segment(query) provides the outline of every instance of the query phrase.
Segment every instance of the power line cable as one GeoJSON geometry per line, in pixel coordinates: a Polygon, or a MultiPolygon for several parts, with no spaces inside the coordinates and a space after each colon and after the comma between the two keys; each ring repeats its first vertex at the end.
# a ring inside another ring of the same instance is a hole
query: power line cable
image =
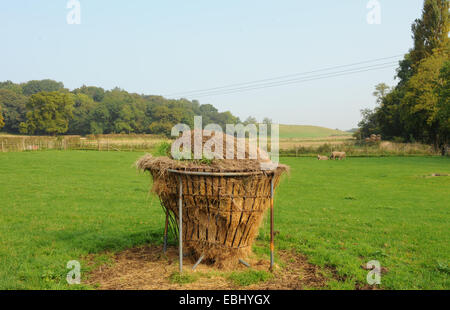
{"type": "Polygon", "coordinates": [[[208,93],[195,96],[195,98],[207,97],[217,95],[223,95],[237,93],[245,92],[254,90],[270,88],[284,86],[294,84],[299,84],[305,82],[319,80],[336,77],[349,75],[359,73],[371,71],[395,67],[395,65],[389,65],[368,69],[360,70],[348,72],[336,74],[332,74],[320,77],[312,78],[306,78],[299,80],[293,81],[286,83],[282,83],[255,87],[243,89],[241,90],[225,91],[213,93],[208,93]]]}
{"type": "Polygon", "coordinates": [[[323,79],[365,72],[394,67],[396,66],[396,62],[393,63],[386,63],[375,65],[369,66],[334,72],[301,78],[297,79],[293,79],[262,84],[258,85],[254,85],[230,89],[219,90],[190,95],[186,97],[193,97],[198,98],[216,95],[220,95],[236,93],[254,90],[261,89],[276,87],[282,86],[323,79]]]}
{"type": "Polygon", "coordinates": [[[397,62],[388,62],[374,65],[355,68],[338,71],[319,74],[317,75],[312,75],[301,78],[283,80],[277,81],[246,86],[213,91],[204,92],[200,92],[189,96],[189,97],[196,96],[201,96],[207,94],[214,94],[224,92],[239,90],[252,89],[256,87],[262,87],[274,85],[276,86],[281,85],[292,82],[301,81],[305,79],[317,78],[321,77],[325,77],[331,74],[336,74],[341,73],[352,72],[358,70],[363,70],[377,67],[387,65],[393,65],[397,62]]]}
{"type": "Polygon", "coordinates": [[[292,74],[275,77],[252,81],[239,83],[230,84],[223,86],[203,89],[179,92],[164,95],[165,97],[169,97],[177,95],[181,95],[185,96],[191,94],[210,91],[224,89],[232,87],[247,85],[254,84],[287,78],[321,72],[328,71],[341,68],[354,66],[362,64],[370,63],[384,60],[391,59],[403,56],[403,54],[375,59],[359,62],[349,64],[330,67],[317,70],[310,71],[292,74]]]}

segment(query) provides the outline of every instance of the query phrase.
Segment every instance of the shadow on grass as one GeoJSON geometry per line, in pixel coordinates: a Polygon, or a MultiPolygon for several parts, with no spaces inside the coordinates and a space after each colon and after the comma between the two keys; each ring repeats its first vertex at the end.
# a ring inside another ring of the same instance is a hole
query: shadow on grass
{"type": "MultiPolygon", "coordinates": [[[[79,231],[62,231],[52,232],[50,239],[63,243],[68,247],[77,249],[81,252],[88,253],[98,253],[108,251],[119,251],[128,248],[146,244],[159,245],[163,243],[163,229],[153,229],[129,234],[117,232],[111,233],[110,231],[106,232],[94,232],[89,230],[79,231]]],[[[170,245],[177,243],[169,238],[168,243],[170,245]]]]}

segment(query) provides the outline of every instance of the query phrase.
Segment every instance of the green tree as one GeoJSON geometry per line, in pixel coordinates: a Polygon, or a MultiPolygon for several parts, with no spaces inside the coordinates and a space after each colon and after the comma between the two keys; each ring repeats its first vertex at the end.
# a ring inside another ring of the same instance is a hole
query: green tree
{"type": "Polygon", "coordinates": [[[203,104],[205,105],[201,105],[199,109],[200,111],[200,115],[202,116],[202,120],[204,125],[212,123],[218,123],[217,114],[218,116],[218,111],[213,105],[209,104],[203,104]]]}
{"type": "Polygon", "coordinates": [[[243,123],[244,125],[253,124],[258,124],[258,122],[256,118],[255,117],[249,116],[243,123]]]}
{"type": "Polygon", "coordinates": [[[183,114],[183,110],[179,108],[174,108],[170,109],[167,105],[163,105],[157,106],[152,110],[152,117],[155,121],[150,124],[149,129],[150,133],[159,134],[163,134],[169,137],[171,136],[171,130],[173,126],[177,124],[182,122],[183,114]]]}
{"type": "Polygon", "coordinates": [[[63,83],[48,79],[43,79],[45,80],[33,80],[26,83],[22,86],[22,90],[24,95],[29,96],[41,92],[51,92],[64,90],[64,85],[63,83]]]}
{"type": "Polygon", "coordinates": [[[12,81],[8,80],[9,81],[1,82],[0,83],[0,89],[4,89],[12,91],[17,94],[23,95],[22,94],[22,86],[19,84],[13,83],[12,81]]]}
{"type": "Polygon", "coordinates": [[[0,105],[0,129],[4,127],[5,123],[4,122],[3,114],[2,113],[2,109],[0,105]]]}
{"type": "Polygon", "coordinates": [[[378,104],[382,104],[383,98],[389,93],[390,89],[390,87],[384,83],[380,83],[375,86],[375,91],[373,92],[373,96],[374,96],[378,99],[376,100],[378,104]]]}
{"type": "Polygon", "coordinates": [[[372,134],[378,134],[379,132],[378,124],[377,119],[377,114],[374,110],[367,108],[360,111],[362,116],[362,120],[358,123],[359,130],[357,134],[359,138],[364,138],[369,136],[372,134]]]}
{"type": "Polygon", "coordinates": [[[402,102],[404,108],[404,112],[403,120],[406,124],[406,128],[410,134],[414,136],[415,139],[434,144],[436,149],[440,148],[443,142],[439,135],[441,123],[439,121],[438,114],[439,116],[438,96],[436,92],[436,88],[439,82],[441,70],[448,59],[448,53],[444,50],[439,50],[427,58],[423,59],[417,69],[417,73],[411,78],[406,86],[407,91],[402,102]]]}
{"type": "Polygon", "coordinates": [[[266,117],[264,118],[262,123],[266,125],[267,127],[267,134],[268,136],[271,135],[271,126],[273,122],[271,118],[266,117]]]}
{"type": "Polygon", "coordinates": [[[79,88],[74,90],[73,93],[78,94],[83,94],[87,95],[97,102],[101,102],[104,98],[105,94],[105,90],[103,88],[92,86],[87,86],[83,85],[83,86],[79,88]]]}
{"type": "Polygon", "coordinates": [[[442,155],[446,155],[447,149],[449,144],[450,134],[450,68],[450,62],[448,59],[444,64],[440,71],[435,91],[437,96],[437,113],[436,117],[439,124],[438,138],[441,145],[442,155]]]}
{"type": "Polygon", "coordinates": [[[91,133],[90,125],[92,120],[93,111],[96,105],[96,104],[92,98],[82,93],[71,95],[74,102],[73,108],[73,116],[69,122],[69,128],[68,132],[74,134],[81,134],[83,135],[91,133]]]}
{"type": "Polygon", "coordinates": [[[400,80],[396,88],[399,88],[404,86],[409,80],[413,74],[413,70],[412,68],[413,62],[412,62],[410,53],[406,53],[408,54],[405,54],[404,59],[399,62],[399,66],[396,71],[397,71],[396,77],[400,80]]]}
{"type": "Polygon", "coordinates": [[[17,84],[10,81],[0,82],[0,104],[2,108],[5,125],[4,130],[14,133],[23,132],[37,132],[47,133],[40,122],[42,117],[37,117],[35,110],[32,114],[32,118],[27,122],[27,109],[26,104],[33,95],[43,92],[57,91],[69,95],[73,101],[73,116],[69,121],[69,128],[67,132],[72,134],[105,133],[142,133],[169,134],[172,127],[177,123],[184,123],[192,128],[195,114],[203,116],[205,124],[210,123],[216,123],[224,127],[229,123],[239,123],[240,120],[228,111],[220,112],[210,104],[202,105],[196,100],[191,101],[186,99],[167,99],[161,96],[145,95],[130,93],[118,88],[107,91],[99,87],[85,85],[70,92],[60,82],[49,80],[41,80],[17,84]]]}
{"type": "Polygon", "coordinates": [[[72,112],[74,102],[71,95],[67,93],[55,92],[41,92],[31,96],[27,104],[27,120],[25,123],[21,123],[21,132],[31,134],[48,134],[52,135],[61,134],[67,132],[70,119],[74,116],[72,112]]]}
{"type": "Polygon", "coordinates": [[[114,125],[115,132],[122,133],[130,133],[134,131],[135,124],[135,120],[133,111],[131,105],[124,105],[119,113],[119,116],[114,125]]]}
{"type": "Polygon", "coordinates": [[[434,50],[448,45],[449,37],[448,39],[449,27],[449,0],[425,0],[421,18],[416,20],[412,26],[412,30],[414,43],[414,47],[410,53],[411,55],[411,60],[414,66],[418,65],[422,60],[432,55],[434,50]]]}
{"type": "Polygon", "coordinates": [[[89,129],[90,127],[90,133],[95,134],[102,134],[106,132],[109,126],[110,119],[110,115],[108,110],[106,106],[104,104],[100,103],[93,108],[92,115],[90,122],[89,129]]]}
{"type": "Polygon", "coordinates": [[[239,118],[234,116],[230,111],[224,111],[226,112],[222,112],[217,115],[217,120],[218,118],[217,124],[218,124],[224,129],[226,128],[226,124],[235,124],[240,123],[240,122],[239,118]]]}
{"type": "Polygon", "coordinates": [[[404,112],[401,103],[405,95],[405,91],[404,88],[394,88],[388,93],[383,98],[380,106],[376,108],[376,115],[373,117],[376,121],[376,127],[379,133],[383,135],[383,139],[394,139],[399,140],[406,141],[410,139],[410,135],[405,128],[405,124],[403,120],[403,116],[404,112]]]}
{"type": "Polygon", "coordinates": [[[20,123],[26,121],[26,107],[27,97],[15,91],[11,88],[0,89],[0,105],[3,109],[3,114],[5,125],[4,130],[11,133],[19,133],[19,129],[20,123]]]}
{"type": "Polygon", "coordinates": [[[421,18],[420,19],[416,19],[412,26],[412,37],[414,42],[414,46],[399,64],[399,68],[397,70],[397,76],[399,80],[397,87],[403,87],[415,73],[420,61],[430,56],[435,49],[448,46],[449,42],[448,36],[449,28],[449,4],[448,0],[425,0],[421,18]]]}
{"type": "Polygon", "coordinates": [[[449,0],[425,0],[421,18],[416,20],[412,26],[414,46],[399,64],[397,71],[398,84],[390,90],[383,84],[378,84],[374,93],[377,98],[378,105],[373,111],[367,110],[363,111],[363,119],[360,123],[360,132],[366,135],[373,133],[381,133],[384,139],[390,139],[399,138],[406,141],[418,141],[434,144],[436,149],[448,142],[448,132],[445,128],[448,120],[448,93],[444,90],[447,84],[443,82],[447,77],[444,64],[449,58],[449,41],[448,34],[450,25],[449,16],[449,0]]]}

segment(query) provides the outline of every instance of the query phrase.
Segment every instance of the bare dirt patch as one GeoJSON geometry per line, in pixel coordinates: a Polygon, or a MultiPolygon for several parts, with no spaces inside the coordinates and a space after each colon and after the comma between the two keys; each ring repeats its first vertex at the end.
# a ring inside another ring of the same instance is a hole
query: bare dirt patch
{"type": "MultiPolygon", "coordinates": [[[[279,265],[275,266],[272,276],[265,280],[245,286],[239,285],[232,281],[230,275],[245,275],[250,270],[255,273],[268,271],[270,264],[268,260],[255,258],[248,260],[252,267],[249,269],[243,265],[233,269],[219,269],[203,264],[201,264],[192,272],[193,261],[188,256],[184,260],[184,268],[183,277],[187,278],[189,283],[181,283],[173,280],[178,271],[178,253],[176,247],[170,247],[164,255],[161,246],[150,245],[130,249],[111,255],[112,261],[94,268],[90,274],[86,283],[99,289],[108,290],[208,290],[216,289],[229,290],[249,289],[254,290],[263,290],[267,289],[276,290],[286,289],[297,290],[308,288],[322,288],[326,286],[326,280],[319,267],[308,263],[306,257],[293,251],[278,251],[279,265]]],[[[96,254],[86,258],[90,264],[94,266],[96,254]]]]}
{"type": "Polygon", "coordinates": [[[432,173],[430,174],[424,175],[421,177],[428,178],[444,177],[446,177],[450,176],[449,174],[441,173],[432,173]]]}

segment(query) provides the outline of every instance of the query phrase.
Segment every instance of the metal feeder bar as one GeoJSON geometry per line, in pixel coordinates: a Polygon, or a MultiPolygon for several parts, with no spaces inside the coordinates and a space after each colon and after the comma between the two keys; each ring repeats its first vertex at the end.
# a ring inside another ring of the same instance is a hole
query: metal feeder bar
{"type": "Polygon", "coordinates": [[[249,268],[251,267],[250,264],[245,261],[241,259],[239,259],[239,262],[249,268]]]}
{"type": "MultiPolygon", "coordinates": [[[[171,169],[166,170],[171,173],[178,174],[179,186],[179,191],[178,195],[179,199],[179,269],[181,274],[183,270],[183,250],[182,227],[182,215],[183,193],[183,189],[181,175],[215,176],[229,177],[240,176],[246,176],[262,174],[274,174],[274,170],[261,171],[249,172],[210,172],[190,171],[186,171],[171,169]]],[[[270,228],[271,237],[270,246],[271,255],[270,260],[270,270],[274,269],[273,268],[274,260],[274,247],[273,214],[273,176],[271,182],[271,197],[270,215],[271,219],[270,228]]],[[[164,251],[166,251],[167,243],[168,210],[166,213],[166,225],[164,235],[164,251]]],[[[203,254],[196,263],[193,268],[194,270],[203,259],[203,254]]],[[[248,267],[251,265],[241,259],[238,261],[248,267]]]]}
{"type": "Polygon", "coordinates": [[[203,253],[197,261],[192,268],[192,270],[195,270],[198,265],[200,264],[204,257],[203,253]]]}

